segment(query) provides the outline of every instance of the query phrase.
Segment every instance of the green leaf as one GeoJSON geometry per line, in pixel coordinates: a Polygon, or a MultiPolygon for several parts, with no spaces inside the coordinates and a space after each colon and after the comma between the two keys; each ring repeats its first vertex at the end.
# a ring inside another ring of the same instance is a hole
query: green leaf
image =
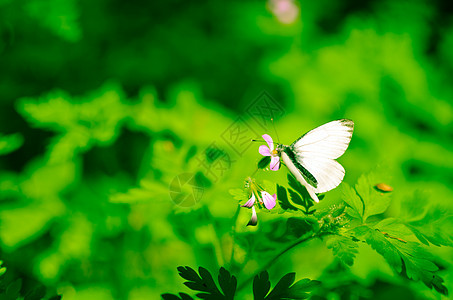
{"type": "MultiPolygon", "coordinates": [[[[281,278],[278,282],[274,288],[264,299],[267,300],[276,300],[299,299],[306,299],[311,295],[307,294],[312,291],[316,287],[320,284],[320,282],[311,280],[306,278],[294,283],[295,279],[295,273],[288,273],[281,278]]],[[[255,300],[261,299],[263,298],[255,298],[255,300]]]]}
{"type": "Polygon", "coordinates": [[[316,280],[311,280],[307,278],[298,281],[290,287],[287,294],[287,298],[292,299],[304,299],[309,297],[308,293],[312,291],[314,289],[321,284],[321,282],[316,280]]]}
{"type": "Polygon", "coordinates": [[[236,291],[237,281],[236,277],[231,275],[230,272],[225,269],[225,268],[221,267],[219,271],[219,272],[218,278],[219,284],[225,296],[225,299],[234,299],[234,296],[236,291]]]}
{"type": "Polygon", "coordinates": [[[291,197],[291,201],[296,204],[299,205],[304,206],[304,203],[302,199],[294,190],[290,189],[288,189],[288,191],[291,197]]]}
{"type": "Polygon", "coordinates": [[[395,218],[387,218],[383,220],[382,220],[373,227],[377,229],[380,231],[380,232],[387,236],[393,237],[397,239],[399,238],[400,239],[404,240],[412,236],[413,234],[410,229],[409,229],[397,219],[395,218]]]}
{"type": "Polygon", "coordinates": [[[288,199],[287,193],[285,187],[281,186],[277,184],[277,199],[281,208],[285,210],[290,210],[297,211],[298,209],[298,208],[291,204],[288,199]]]}
{"type": "Polygon", "coordinates": [[[264,300],[270,289],[271,284],[269,280],[269,275],[267,271],[264,271],[254,277],[253,284],[253,288],[254,300],[264,300]]]}
{"type": "Polygon", "coordinates": [[[288,183],[292,189],[293,189],[299,193],[302,198],[302,199],[307,200],[307,198],[310,203],[313,201],[309,195],[306,189],[292,174],[288,173],[287,175],[288,183]]]}
{"type": "MultiPolygon", "coordinates": [[[[380,193],[374,189],[375,182],[374,178],[372,174],[363,175],[359,178],[357,183],[355,189],[357,193],[360,197],[364,204],[363,221],[366,222],[367,218],[374,215],[380,214],[386,211],[390,203],[390,197],[386,194],[380,193]]],[[[354,203],[358,205],[357,201],[354,203]]]]}
{"type": "Polygon", "coordinates": [[[190,295],[183,293],[179,293],[179,298],[178,296],[173,294],[166,293],[161,295],[162,299],[167,300],[193,300],[193,299],[190,295]]]}
{"type": "Polygon", "coordinates": [[[278,281],[276,285],[273,289],[265,299],[268,300],[274,300],[281,299],[285,296],[287,295],[288,290],[291,285],[295,280],[295,273],[293,272],[285,275],[278,281]]]}
{"type": "Polygon", "coordinates": [[[428,195],[420,191],[415,191],[412,197],[407,197],[401,204],[401,210],[402,223],[406,225],[409,230],[418,238],[420,242],[426,245],[432,244],[438,246],[444,245],[447,246],[453,246],[453,216],[449,210],[433,203],[428,195]]]}
{"type": "Polygon", "coordinates": [[[260,169],[264,169],[268,167],[269,167],[271,159],[271,157],[270,156],[266,156],[262,158],[258,163],[258,168],[260,169]]]}
{"type": "Polygon", "coordinates": [[[346,211],[347,214],[354,218],[357,218],[362,219],[364,211],[363,208],[363,203],[359,196],[357,194],[354,188],[353,188],[346,183],[343,183],[342,188],[342,199],[348,204],[351,209],[346,211]]]}
{"type": "MultiPolygon", "coordinates": [[[[439,270],[437,266],[433,261],[433,256],[423,248],[421,244],[414,242],[405,241],[397,236],[393,236],[389,233],[377,230],[365,225],[353,229],[357,238],[363,239],[374,249],[385,258],[390,265],[396,272],[406,276],[415,281],[421,281],[430,288],[434,288],[440,293],[447,295],[448,291],[446,287],[442,284],[443,280],[435,272],[439,270]]],[[[388,232],[396,233],[400,230],[399,226],[390,231],[393,223],[387,219],[385,223],[380,225],[381,230],[384,226],[388,232]]]]}
{"type": "Polygon", "coordinates": [[[338,235],[328,235],[325,239],[327,247],[332,250],[334,255],[342,262],[349,266],[353,265],[354,259],[358,251],[358,247],[357,243],[352,240],[352,238],[344,236],[338,235]]]}
{"type": "Polygon", "coordinates": [[[247,201],[249,197],[248,194],[245,190],[241,189],[230,189],[229,192],[233,197],[235,199],[241,201],[245,200],[246,201],[247,201]]]}
{"type": "Polygon", "coordinates": [[[200,266],[198,270],[199,275],[191,268],[187,266],[182,268],[181,266],[177,268],[180,276],[188,281],[184,282],[185,285],[192,290],[201,291],[202,293],[195,294],[196,296],[203,299],[214,300],[229,300],[234,299],[234,295],[236,290],[237,281],[235,277],[230,275],[228,271],[223,268],[220,269],[219,274],[219,283],[224,294],[219,290],[213,278],[208,270],[200,266]]]}

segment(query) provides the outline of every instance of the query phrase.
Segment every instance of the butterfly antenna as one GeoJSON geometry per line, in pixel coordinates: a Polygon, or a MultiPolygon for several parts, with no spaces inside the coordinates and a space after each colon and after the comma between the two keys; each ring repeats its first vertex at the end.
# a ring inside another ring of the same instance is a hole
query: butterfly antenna
{"type": "Polygon", "coordinates": [[[279,135],[278,135],[274,122],[273,118],[271,118],[271,122],[274,130],[277,137],[278,143],[280,143],[279,135]]]}

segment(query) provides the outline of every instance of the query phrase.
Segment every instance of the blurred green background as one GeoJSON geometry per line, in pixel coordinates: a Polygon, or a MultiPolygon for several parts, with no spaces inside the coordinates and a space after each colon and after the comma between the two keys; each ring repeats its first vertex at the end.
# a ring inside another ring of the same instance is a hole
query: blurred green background
{"type": "MultiPolygon", "coordinates": [[[[453,6],[450,1],[327,1],[174,1],[0,0],[0,229],[0,256],[8,270],[3,276],[6,282],[22,277],[23,290],[44,284],[48,296],[58,293],[65,299],[158,299],[161,293],[185,290],[175,268],[181,265],[204,266],[216,274],[219,266],[228,265],[232,242],[230,234],[237,204],[227,190],[243,186],[244,178],[255,173],[259,145],[247,141],[265,133],[276,136],[269,120],[272,116],[281,142],[288,144],[305,132],[333,119],[348,118],[355,121],[355,132],[348,151],[339,160],[346,169],[345,181],[353,185],[361,174],[374,170],[386,175],[394,189],[392,211],[417,190],[423,190],[426,200],[451,210],[453,196],[453,6]]],[[[409,283],[394,275],[383,259],[364,245],[349,274],[327,276],[334,260],[330,250],[320,241],[314,241],[291,252],[270,271],[272,279],[294,270],[299,278],[346,278],[343,289],[360,290],[373,299],[404,295],[409,299],[435,298],[434,294],[421,284],[409,283]]],[[[270,223],[286,216],[260,213],[258,228],[245,227],[251,211],[240,211],[236,231],[244,234],[270,230],[270,223]]],[[[264,261],[236,244],[235,258],[238,262],[249,261],[238,276],[240,281],[264,261]]],[[[259,173],[254,176],[284,183],[286,170],[259,173]]],[[[453,260],[453,252],[448,247],[433,248],[447,267],[453,260]]],[[[445,270],[446,286],[453,290],[453,278],[445,270]]],[[[329,298],[339,300],[341,293],[331,290],[329,298]]],[[[339,197],[339,191],[333,190],[325,198],[339,197]]],[[[249,288],[242,295],[246,300],[249,288]]]]}

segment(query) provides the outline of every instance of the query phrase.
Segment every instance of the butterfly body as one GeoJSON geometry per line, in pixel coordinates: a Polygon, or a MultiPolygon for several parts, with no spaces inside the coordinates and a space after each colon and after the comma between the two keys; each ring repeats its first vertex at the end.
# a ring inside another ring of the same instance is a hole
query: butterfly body
{"type": "Polygon", "coordinates": [[[316,194],[326,192],[338,186],[344,178],[345,172],[344,168],[335,160],[345,152],[348,146],[352,136],[354,125],[353,120],[341,119],[327,123],[312,130],[303,135],[290,145],[277,144],[275,150],[271,152],[272,157],[279,156],[288,169],[302,185],[306,187],[308,193],[314,201],[320,202],[316,194]]]}

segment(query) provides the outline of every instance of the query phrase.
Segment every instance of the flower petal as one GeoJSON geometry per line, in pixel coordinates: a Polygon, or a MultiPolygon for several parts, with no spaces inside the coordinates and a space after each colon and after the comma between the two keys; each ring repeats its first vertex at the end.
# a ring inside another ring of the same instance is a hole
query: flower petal
{"type": "Polygon", "coordinates": [[[252,207],[252,216],[250,220],[247,225],[248,226],[256,226],[257,224],[257,216],[256,212],[255,207],[252,207]]]}
{"type": "Polygon", "coordinates": [[[252,207],[255,201],[255,196],[253,192],[252,195],[250,199],[243,205],[241,206],[244,207],[248,207],[248,208],[252,207]]]}
{"type": "Polygon", "coordinates": [[[264,204],[265,207],[270,210],[271,209],[275,207],[276,203],[276,194],[272,195],[271,195],[267,192],[266,191],[262,191],[262,197],[264,204]]]}
{"type": "Polygon", "coordinates": [[[277,156],[272,156],[271,159],[270,166],[270,170],[275,171],[279,170],[280,166],[280,158],[277,156]]]}
{"type": "Polygon", "coordinates": [[[267,146],[263,145],[262,144],[259,148],[259,153],[264,156],[271,156],[270,150],[267,146]]]}
{"type": "Polygon", "coordinates": [[[262,135],[263,138],[267,143],[269,147],[270,151],[274,150],[274,144],[272,138],[267,134],[262,135]]]}

